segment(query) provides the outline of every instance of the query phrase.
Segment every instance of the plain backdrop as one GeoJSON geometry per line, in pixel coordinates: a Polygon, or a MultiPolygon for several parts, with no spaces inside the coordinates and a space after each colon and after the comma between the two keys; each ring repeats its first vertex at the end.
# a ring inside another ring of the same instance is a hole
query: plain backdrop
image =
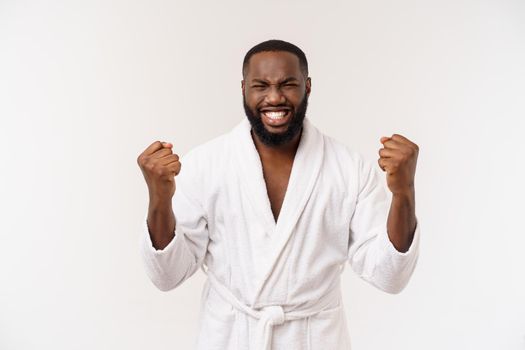
{"type": "Polygon", "coordinates": [[[0,0],[0,216],[0,350],[42,349],[190,349],[196,337],[200,293],[204,278],[200,271],[180,287],[167,293],[157,290],[145,275],[138,249],[138,239],[148,200],[146,185],[135,159],[153,140],[171,141],[178,154],[228,131],[244,117],[240,86],[242,60],[249,47],[271,38],[287,40],[301,47],[308,57],[313,87],[307,116],[323,132],[339,140],[376,162],[380,136],[401,133],[421,146],[416,177],[417,213],[422,229],[420,260],[408,287],[399,295],[388,295],[361,281],[348,267],[343,275],[345,302],[354,350],[525,349],[525,236],[524,223],[525,47],[525,1],[416,1],[215,1],[23,1],[0,0]]]}

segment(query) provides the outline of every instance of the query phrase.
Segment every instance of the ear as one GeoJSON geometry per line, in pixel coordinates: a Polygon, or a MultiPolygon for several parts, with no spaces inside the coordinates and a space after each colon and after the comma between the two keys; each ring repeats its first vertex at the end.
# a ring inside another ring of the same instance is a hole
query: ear
{"type": "Polygon", "coordinates": [[[311,91],[311,79],[309,76],[306,80],[305,86],[306,88],[306,94],[309,95],[311,91]]]}
{"type": "Polygon", "coordinates": [[[241,81],[241,87],[242,93],[244,96],[245,90],[245,82],[243,78],[241,81]]]}

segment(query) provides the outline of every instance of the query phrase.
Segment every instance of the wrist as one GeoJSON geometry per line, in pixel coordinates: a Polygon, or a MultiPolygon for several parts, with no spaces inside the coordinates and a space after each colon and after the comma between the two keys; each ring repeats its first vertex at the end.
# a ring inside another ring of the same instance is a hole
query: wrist
{"type": "Polygon", "coordinates": [[[415,190],[414,186],[411,186],[401,189],[392,192],[393,197],[399,198],[402,199],[411,199],[415,197],[415,190]]]}
{"type": "Polygon", "coordinates": [[[172,204],[172,199],[171,197],[155,195],[150,194],[149,201],[149,206],[151,209],[158,208],[171,208],[172,204]]]}

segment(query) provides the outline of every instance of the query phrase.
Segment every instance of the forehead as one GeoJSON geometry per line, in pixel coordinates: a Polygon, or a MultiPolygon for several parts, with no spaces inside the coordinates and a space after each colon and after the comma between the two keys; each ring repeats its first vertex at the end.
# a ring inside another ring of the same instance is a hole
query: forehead
{"type": "Polygon", "coordinates": [[[289,52],[283,51],[271,51],[269,52],[261,52],[253,55],[250,59],[248,63],[246,75],[247,79],[259,78],[264,79],[276,79],[284,77],[293,76],[299,78],[302,74],[300,68],[299,58],[295,55],[289,52]]]}

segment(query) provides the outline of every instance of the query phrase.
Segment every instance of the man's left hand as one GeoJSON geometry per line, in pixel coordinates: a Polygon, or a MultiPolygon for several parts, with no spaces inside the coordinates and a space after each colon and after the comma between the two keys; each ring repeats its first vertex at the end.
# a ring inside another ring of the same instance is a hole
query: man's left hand
{"type": "Polygon", "coordinates": [[[397,194],[404,195],[413,193],[414,189],[414,180],[417,160],[419,149],[417,145],[401,135],[394,134],[390,137],[382,137],[380,140],[384,147],[379,150],[379,157],[378,162],[381,169],[387,173],[387,184],[391,192],[395,195],[397,194]]]}

